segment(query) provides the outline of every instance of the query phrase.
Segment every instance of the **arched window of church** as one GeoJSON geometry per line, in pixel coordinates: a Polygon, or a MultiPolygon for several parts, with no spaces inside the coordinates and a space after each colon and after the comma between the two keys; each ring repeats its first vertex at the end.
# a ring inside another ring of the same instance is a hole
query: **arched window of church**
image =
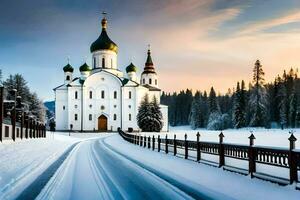
{"type": "Polygon", "coordinates": [[[143,79],[143,84],[145,84],[145,79],[143,79]]]}
{"type": "Polygon", "coordinates": [[[157,79],[155,79],[155,85],[157,85],[157,79]]]}
{"type": "Polygon", "coordinates": [[[101,92],[101,98],[104,99],[105,97],[105,93],[103,89],[101,92]]]}
{"type": "Polygon", "coordinates": [[[114,91],[114,99],[117,99],[117,91],[114,91]]]}
{"type": "Polygon", "coordinates": [[[116,120],[117,120],[117,116],[118,115],[114,114],[113,119],[116,120]]]}
{"type": "Polygon", "coordinates": [[[129,91],[129,99],[131,99],[132,95],[131,91],[129,91]]]}
{"type": "Polygon", "coordinates": [[[89,94],[89,98],[92,99],[92,91],[90,91],[89,94]]]}
{"type": "Polygon", "coordinates": [[[129,114],[129,121],[131,121],[131,114],[129,114]]]}
{"type": "Polygon", "coordinates": [[[79,92],[75,91],[75,99],[78,99],[78,93],[79,92]]]}
{"type": "Polygon", "coordinates": [[[89,121],[92,121],[92,114],[89,114],[89,121]]]}
{"type": "Polygon", "coordinates": [[[70,80],[70,76],[68,76],[70,75],[66,76],[66,80],[69,81],[70,80]]]}
{"type": "Polygon", "coordinates": [[[149,84],[152,84],[152,79],[150,78],[149,80],[149,84]]]}
{"type": "Polygon", "coordinates": [[[79,120],[78,119],[78,115],[76,113],[74,116],[75,121],[79,120]]]}
{"type": "Polygon", "coordinates": [[[94,68],[96,68],[96,57],[94,57],[93,60],[94,68]]]}
{"type": "Polygon", "coordinates": [[[105,68],[105,58],[102,58],[102,68],[105,68]]]}

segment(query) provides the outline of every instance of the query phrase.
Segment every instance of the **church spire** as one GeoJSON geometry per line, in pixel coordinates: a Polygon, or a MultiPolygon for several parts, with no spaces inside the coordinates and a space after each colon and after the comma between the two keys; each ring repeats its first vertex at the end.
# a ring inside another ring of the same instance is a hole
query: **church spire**
{"type": "Polygon", "coordinates": [[[101,22],[102,28],[102,30],[106,30],[107,26],[107,21],[106,17],[107,13],[106,12],[102,12],[103,18],[101,22]]]}
{"type": "Polygon", "coordinates": [[[151,55],[150,45],[148,45],[147,58],[145,63],[144,72],[142,73],[155,73],[155,69],[153,63],[151,55]]]}
{"type": "Polygon", "coordinates": [[[145,65],[148,66],[153,66],[153,64],[151,56],[150,43],[148,46],[147,59],[145,65]]]}

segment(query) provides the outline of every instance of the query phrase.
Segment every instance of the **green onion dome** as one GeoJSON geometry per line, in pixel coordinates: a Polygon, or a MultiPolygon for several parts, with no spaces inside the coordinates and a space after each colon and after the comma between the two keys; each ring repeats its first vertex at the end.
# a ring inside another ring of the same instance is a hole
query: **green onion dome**
{"type": "Polygon", "coordinates": [[[96,41],[92,43],[91,48],[90,46],[90,51],[93,52],[100,50],[110,50],[115,52],[116,54],[118,51],[118,46],[108,37],[106,29],[107,25],[107,21],[106,18],[103,18],[101,22],[102,26],[102,31],[100,35],[96,41]]]}
{"type": "Polygon", "coordinates": [[[91,69],[85,62],[81,67],[80,65],[79,71],[82,72],[91,71],[91,69]]]}
{"type": "Polygon", "coordinates": [[[137,68],[134,64],[133,66],[133,63],[130,63],[130,65],[126,67],[126,71],[127,73],[132,72],[137,72],[137,68]]]}
{"type": "Polygon", "coordinates": [[[64,72],[71,72],[71,74],[74,70],[72,66],[68,63],[64,68],[63,67],[64,72]]]}

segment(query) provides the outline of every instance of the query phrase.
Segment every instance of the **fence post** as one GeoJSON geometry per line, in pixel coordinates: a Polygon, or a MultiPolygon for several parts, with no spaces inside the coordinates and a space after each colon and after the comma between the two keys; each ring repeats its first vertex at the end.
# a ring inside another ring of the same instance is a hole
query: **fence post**
{"type": "Polygon", "coordinates": [[[185,133],[184,139],[185,138],[184,142],[185,148],[185,159],[188,159],[188,147],[187,134],[185,133]]]}
{"type": "Polygon", "coordinates": [[[289,160],[290,178],[290,184],[291,184],[298,181],[297,164],[295,153],[293,150],[295,149],[295,143],[297,139],[296,138],[293,134],[293,132],[289,138],[288,138],[290,142],[289,160]]]}
{"type": "Polygon", "coordinates": [[[254,135],[252,134],[248,137],[249,139],[249,147],[248,152],[249,164],[248,171],[252,179],[253,177],[253,173],[256,172],[256,168],[255,159],[256,155],[255,154],[255,150],[253,146],[254,146],[254,140],[256,139],[254,135]]]}
{"type": "Polygon", "coordinates": [[[160,135],[158,135],[158,152],[160,152],[161,144],[160,135]]]}
{"type": "Polygon", "coordinates": [[[196,135],[197,137],[197,161],[200,161],[201,157],[200,146],[200,134],[198,131],[196,135]]]}
{"type": "Polygon", "coordinates": [[[11,114],[12,130],[12,140],[15,141],[16,133],[16,99],[17,91],[16,89],[12,89],[11,91],[11,95],[12,93],[14,100],[13,98],[14,104],[14,109],[13,109],[11,114]]]}
{"type": "Polygon", "coordinates": [[[44,135],[45,139],[47,136],[47,132],[45,131],[47,131],[46,127],[47,128],[45,123],[44,128],[44,135]]]}
{"type": "Polygon", "coordinates": [[[220,167],[224,166],[225,162],[224,149],[223,140],[224,136],[222,132],[219,134],[219,167],[220,167]]]}
{"type": "Polygon", "coordinates": [[[33,138],[36,138],[36,133],[37,131],[36,130],[37,122],[38,121],[34,120],[33,127],[33,138]]]}
{"type": "Polygon", "coordinates": [[[143,136],[142,135],[138,136],[140,137],[140,146],[144,145],[143,144],[143,136]]]}
{"type": "Polygon", "coordinates": [[[168,140],[167,135],[166,133],[165,140],[165,153],[168,154],[168,140]]]}
{"type": "Polygon", "coordinates": [[[24,121],[24,113],[25,112],[21,111],[21,130],[20,135],[21,133],[20,137],[21,135],[21,139],[23,139],[23,135],[24,121]]]}
{"type": "Polygon", "coordinates": [[[144,139],[144,148],[146,148],[146,144],[147,140],[146,142],[147,139],[145,134],[144,139]]]}
{"type": "Polygon", "coordinates": [[[0,89],[0,140],[2,143],[3,131],[2,129],[3,125],[3,100],[4,96],[3,94],[4,88],[1,84],[0,89]]]}
{"type": "Polygon", "coordinates": [[[176,156],[177,152],[177,145],[176,141],[177,143],[176,138],[176,134],[174,134],[174,142],[173,140],[174,146],[174,156],[176,156]]]}
{"type": "Polygon", "coordinates": [[[154,152],[155,148],[155,138],[153,134],[152,141],[152,149],[154,152]]]}
{"type": "Polygon", "coordinates": [[[28,138],[29,123],[30,121],[29,120],[29,116],[30,115],[26,114],[26,125],[25,136],[27,140],[28,138]]]}
{"type": "Polygon", "coordinates": [[[32,138],[32,118],[30,118],[28,119],[29,125],[29,138],[32,138]]]}
{"type": "Polygon", "coordinates": [[[151,137],[149,135],[148,138],[148,149],[152,148],[151,147],[150,143],[151,144],[150,142],[151,142],[150,139],[151,141],[151,137]]]}

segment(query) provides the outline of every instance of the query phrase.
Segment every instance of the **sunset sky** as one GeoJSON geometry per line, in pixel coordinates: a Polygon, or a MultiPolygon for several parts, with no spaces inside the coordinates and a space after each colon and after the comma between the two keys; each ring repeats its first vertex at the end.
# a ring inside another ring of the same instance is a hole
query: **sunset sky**
{"type": "Polygon", "coordinates": [[[104,9],[108,14],[108,33],[111,39],[119,46],[118,61],[119,69],[123,70],[131,61],[138,66],[141,74],[146,58],[147,45],[151,44],[153,62],[159,74],[159,84],[162,89],[169,92],[187,88],[206,90],[213,86],[220,92],[226,92],[228,88],[234,87],[237,81],[243,79],[250,82],[252,75],[252,69],[256,59],[260,59],[266,74],[266,78],[269,82],[278,74],[282,74],[284,69],[300,67],[300,0],[294,0],[150,0],[91,0],[87,1],[71,0],[0,0],[0,67],[5,75],[16,73],[20,73],[24,75],[32,90],[36,91],[44,100],[54,99],[53,88],[63,83],[63,66],[66,65],[68,55],[76,74],[79,75],[78,67],[86,61],[91,64],[90,44],[99,36],[101,30],[100,21],[102,17],[101,13],[104,9]]]}

